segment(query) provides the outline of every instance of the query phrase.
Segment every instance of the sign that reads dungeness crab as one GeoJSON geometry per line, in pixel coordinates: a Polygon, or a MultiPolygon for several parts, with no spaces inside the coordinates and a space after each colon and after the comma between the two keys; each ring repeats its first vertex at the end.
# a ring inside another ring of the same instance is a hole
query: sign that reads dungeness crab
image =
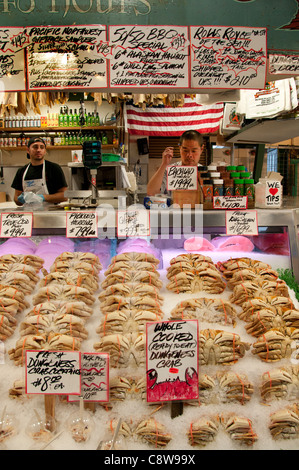
{"type": "Polygon", "coordinates": [[[198,320],[187,320],[185,321],[168,321],[148,323],[147,326],[146,372],[147,376],[147,402],[159,402],[179,400],[192,400],[198,398],[198,320]]]}

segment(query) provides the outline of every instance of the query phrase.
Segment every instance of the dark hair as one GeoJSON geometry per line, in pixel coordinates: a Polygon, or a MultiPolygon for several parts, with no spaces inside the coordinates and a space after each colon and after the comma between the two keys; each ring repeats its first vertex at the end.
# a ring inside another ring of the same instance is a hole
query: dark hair
{"type": "Polygon", "coordinates": [[[203,138],[201,134],[198,131],[194,130],[186,130],[180,137],[179,144],[182,145],[184,139],[185,140],[193,140],[197,141],[201,146],[203,143],[203,138]]]}

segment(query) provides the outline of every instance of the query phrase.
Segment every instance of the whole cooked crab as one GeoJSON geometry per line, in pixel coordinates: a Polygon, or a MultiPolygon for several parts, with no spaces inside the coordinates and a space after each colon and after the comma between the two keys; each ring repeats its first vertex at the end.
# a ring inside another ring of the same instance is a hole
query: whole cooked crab
{"type": "Polygon", "coordinates": [[[203,297],[204,298],[198,298],[186,300],[179,302],[171,312],[170,317],[172,320],[185,319],[197,319],[201,321],[213,322],[223,324],[230,324],[235,325],[237,321],[235,321],[237,314],[235,309],[230,302],[217,298],[211,299],[203,297]]]}
{"type": "Polygon", "coordinates": [[[284,358],[290,358],[292,355],[297,354],[298,346],[297,344],[299,339],[299,329],[291,328],[286,328],[284,332],[277,330],[273,329],[266,332],[260,336],[257,340],[252,346],[252,354],[259,356],[260,359],[265,362],[275,362],[279,361],[284,358]]]}
{"type": "Polygon", "coordinates": [[[268,402],[275,400],[298,400],[299,396],[299,365],[290,365],[272,369],[262,374],[261,380],[260,389],[261,396],[263,401],[268,402]]]}
{"type": "Polygon", "coordinates": [[[155,287],[159,289],[164,285],[160,279],[160,275],[158,271],[138,270],[137,271],[133,270],[120,269],[120,270],[107,275],[104,281],[102,282],[101,287],[104,289],[119,283],[125,284],[126,283],[142,283],[150,285],[155,287]]]}
{"type": "Polygon", "coordinates": [[[241,305],[251,299],[259,297],[265,299],[270,296],[279,296],[288,297],[289,293],[287,284],[282,280],[273,281],[261,280],[256,279],[255,281],[245,281],[235,286],[233,290],[233,293],[230,297],[230,301],[238,305],[241,305]]]}
{"type": "Polygon", "coordinates": [[[238,317],[246,322],[250,322],[251,318],[255,313],[264,309],[272,311],[275,314],[282,314],[283,310],[288,309],[293,309],[294,307],[293,303],[289,297],[280,296],[273,295],[275,296],[258,297],[250,299],[242,304],[242,311],[238,315],[238,317]]]}
{"type": "Polygon", "coordinates": [[[297,403],[296,403],[276,411],[271,414],[270,417],[269,429],[273,439],[291,439],[298,438],[299,434],[299,411],[297,403]]]}
{"type": "Polygon", "coordinates": [[[203,291],[208,292],[214,294],[220,294],[225,290],[226,286],[219,273],[213,269],[208,268],[208,269],[201,271],[197,273],[193,271],[184,271],[172,276],[169,283],[166,285],[167,289],[177,294],[182,293],[193,293],[203,291]]]}
{"type": "Polygon", "coordinates": [[[240,257],[238,258],[232,258],[226,261],[220,262],[217,263],[217,267],[222,273],[225,279],[227,280],[231,279],[236,272],[244,270],[244,269],[249,270],[257,274],[262,270],[270,270],[272,269],[270,265],[266,263],[246,257],[240,257]]]}
{"type": "Polygon", "coordinates": [[[95,301],[95,297],[85,288],[78,286],[69,285],[65,284],[50,284],[49,286],[43,287],[39,289],[37,293],[33,297],[33,304],[39,304],[48,301],[82,301],[88,305],[93,305],[95,301]]]}
{"type": "Polygon", "coordinates": [[[238,334],[220,330],[205,329],[207,330],[200,330],[199,339],[199,365],[231,365],[237,362],[240,358],[244,357],[246,350],[249,350],[250,345],[241,341],[238,334]]]}

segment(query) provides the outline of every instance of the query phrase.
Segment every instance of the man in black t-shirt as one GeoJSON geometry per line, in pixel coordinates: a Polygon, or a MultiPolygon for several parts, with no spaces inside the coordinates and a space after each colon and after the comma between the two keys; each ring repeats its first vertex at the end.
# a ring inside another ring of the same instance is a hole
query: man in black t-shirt
{"type": "Polygon", "coordinates": [[[64,192],[67,188],[66,180],[62,169],[58,164],[45,160],[46,150],[46,145],[43,139],[38,137],[34,137],[29,140],[27,158],[30,158],[30,163],[18,169],[11,186],[15,189],[14,200],[17,205],[21,205],[25,202],[24,193],[32,192],[43,201],[50,203],[57,203],[65,201],[64,192]]]}

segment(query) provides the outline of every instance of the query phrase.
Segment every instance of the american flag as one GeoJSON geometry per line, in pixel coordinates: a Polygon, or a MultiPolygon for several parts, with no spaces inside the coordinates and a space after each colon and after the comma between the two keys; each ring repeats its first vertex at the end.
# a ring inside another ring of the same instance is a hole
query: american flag
{"type": "Polygon", "coordinates": [[[185,130],[196,130],[203,134],[214,133],[218,130],[223,114],[223,103],[216,103],[212,105],[201,105],[196,103],[192,98],[186,97],[184,101],[184,105],[180,107],[172,107],[168,106],[160,107],[148,107],[144,109],[130,104],[126,104],[125,109],[126,127],[129,134],[155,136],[180,136],[185,130]]]}

